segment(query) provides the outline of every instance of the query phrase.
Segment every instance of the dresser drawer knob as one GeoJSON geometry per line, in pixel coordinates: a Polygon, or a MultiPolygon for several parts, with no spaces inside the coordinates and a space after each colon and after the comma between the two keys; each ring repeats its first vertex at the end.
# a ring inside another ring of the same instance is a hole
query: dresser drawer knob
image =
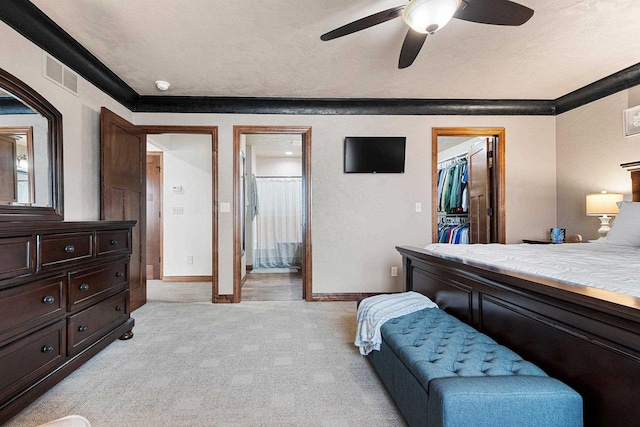
{"type": "Polygon", "coordinates": [[[88,326],[84,325],[82,325],[77,329],[81,332],[83,332],[87,330],[88,328],[88,326]]]}
{"type": "Polygon", "coordinates": [[[68,245],[64,248],[65,252],[69,253],[73,253],[75,251],[75,247],[72,245],[68,245]]]}
{"type": "Polygon", "coordinates": [[[116,277],[122,277],[124,276],[124,272],[116,272],[116,277]]]}
{"type": "Polygon", "coordinates": [[[116,305],[116,311],[123,311],[124,307],[122,305],[118,305],[117,307],[116,305]]]}
{"type": "Polygon", "coordinates": [[[81,284],[79,287],[80,290],[85,291],[89,290],[89,285],[87,284],[81,284]]]}
{"type": "Polygon", "coordinates": [[[52,296],[45,296],[43,299],[43,303],[48,304],[53,304],[55,302],[55,298],[52,296]]]}
{"type": "Polygon", "coordinates": [[[53,350],[54,349],[53,346],[48,345],[44,345],[46,346],[43,346],[42,351],[44,353],[51,353],[53,350]]]}
{"type": "Polygon", "coordinates": [[[118,245],[118,240],[114,239],[110,240],[110,245],[118,245]]]}

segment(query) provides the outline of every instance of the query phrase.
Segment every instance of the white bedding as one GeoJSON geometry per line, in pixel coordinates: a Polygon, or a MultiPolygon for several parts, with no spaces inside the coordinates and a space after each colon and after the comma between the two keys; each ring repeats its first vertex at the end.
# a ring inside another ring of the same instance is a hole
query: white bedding
{"type": "Polygon", "coordinates": [[[640,298],[640,248],[596,243],[567,244],[545,245],[519,244],[510,245],[494,244],[461,245],[441,244],[431,244],[424,247],[427,252],[486,266],[495,266],[503,269],[559,280],[564,282],[616,292],[640,298]]]}

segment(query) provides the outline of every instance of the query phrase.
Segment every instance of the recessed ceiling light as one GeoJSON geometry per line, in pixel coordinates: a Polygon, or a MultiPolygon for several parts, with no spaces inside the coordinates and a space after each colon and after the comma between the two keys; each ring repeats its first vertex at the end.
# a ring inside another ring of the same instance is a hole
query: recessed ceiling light
{"type": "Polygon", "coordinates": [[[285,152],[286,155],[293,155],[293,152],[289,151],[285,152]]]}
{"type": "Polygon", "coordinates": [[[159,80],[154,82],[156,83],[155,84],[158,89],[162,91],[165,91],[169,89],[170,85],[170,83],[165,81],[159,80]]]}

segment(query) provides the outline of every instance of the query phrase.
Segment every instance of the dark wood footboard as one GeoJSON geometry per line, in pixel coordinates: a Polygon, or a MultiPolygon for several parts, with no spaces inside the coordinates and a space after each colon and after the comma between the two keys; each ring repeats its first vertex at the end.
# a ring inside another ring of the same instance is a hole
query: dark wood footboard
{"type": "Polygon", "coordinates": [[[584,400],[584,417],[586,426],[625,426],[640,425],[640,299],[614,293],[498,270],[493,270],[429,254],[417,247],[397,247],[403,257],[405,290],[412,290],[426,295],[446,311],[471,325],[544,369],[550,376],[560,379],[580,393],[584,400]]]}

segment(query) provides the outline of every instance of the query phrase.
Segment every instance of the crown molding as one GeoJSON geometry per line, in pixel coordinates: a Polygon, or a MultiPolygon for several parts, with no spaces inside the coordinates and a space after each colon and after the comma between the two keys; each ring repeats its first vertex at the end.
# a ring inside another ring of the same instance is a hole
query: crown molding
{"type": "Polygon", "coordinates": [[[133,112],[210,113],[243,114],[343,115],[550,115],[561,114],[617,92],[640,84],[640,63],[553,100],[484,100],[462,99],[383,99],[377,98],[355,99],[340,99],[221,97],[141,96],[28,0],[2,0],[3,5],[0,9],[0,19],[31,41],[71,68],[77,73],[133,112]]]}
{"type": "Polygon", "coordinates": [[[229,97],[191,97],[169,96],[141,96],[135,106],[133,112],[209,113],[248,114],[326,115],[554,115],[553,102],[541,100],[467,100],[445,99],[347,99],[275,98],[229,97]]]}
{"type": "Polygon", "coordinates": [[[75,71],[84,78],[129,109],[132,110],[139,95],[121,79],[85,48],[28,0],[3,0],[0,9],[0,19],[26,38],[75,71]]]}
{"type": "Polygon", "coordinates": [[[640,63],[639,63],[590,84],[563,96],[554,101],[556,110],[556,114],[561,114],[589,103],[629,88],[640,85],[640,63]]]}

